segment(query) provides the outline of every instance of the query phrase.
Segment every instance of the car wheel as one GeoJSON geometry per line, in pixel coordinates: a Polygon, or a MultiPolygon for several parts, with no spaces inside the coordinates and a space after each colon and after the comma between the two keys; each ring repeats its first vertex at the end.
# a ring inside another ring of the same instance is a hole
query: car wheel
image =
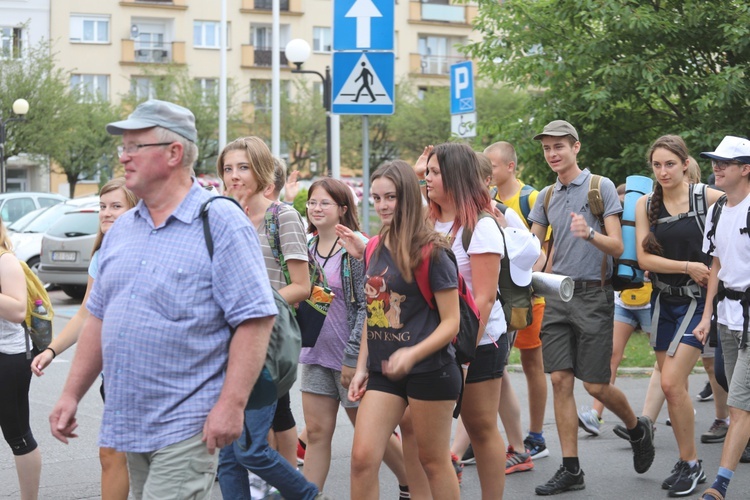
{"type": "Polygon", "coordinates": [[[36,256],[31,258],[26,262],[28,267],[37,275],[38,275],[39,268],[40,264],[40,256],[36,256]]]}
{"type": "Polygon", "coordinates": [[[86,287],[81,285],[62,285],[61,288],[64,293],[70,297],[77,300],[81,300],[85,297],[86,287]]]}

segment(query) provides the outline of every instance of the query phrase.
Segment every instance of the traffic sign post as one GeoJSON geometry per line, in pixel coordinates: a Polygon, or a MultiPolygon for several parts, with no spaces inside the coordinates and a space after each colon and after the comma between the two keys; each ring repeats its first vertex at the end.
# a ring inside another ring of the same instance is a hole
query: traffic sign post
{"type": "Polygon", "coordinates": [[[472,61],[465,61],[451,65],[450,70],[450,96],[451,126],[452,134],[462,138],[470,138],[476,136],[476,105],[474,91],[473,64],[472,61]]]}

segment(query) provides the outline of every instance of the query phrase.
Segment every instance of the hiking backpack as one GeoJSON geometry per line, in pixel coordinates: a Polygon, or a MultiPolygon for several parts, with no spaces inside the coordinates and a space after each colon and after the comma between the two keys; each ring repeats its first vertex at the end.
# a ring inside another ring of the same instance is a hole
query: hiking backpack
{"type": "MultiPolygon", "coordinates": [[[[513,281],[510,269],[510,260],[508,256],[507,244],[505,240],[505,233],[495,217],[485,211],[479,214],[479,220],[486,217],[493,219],[501,233],[503,238],[503,254],[498,281],[498,291],[497,298],[501,303],[505,317],[508,332],[524,329],[532,323],[532,302],[533,288],[531,284],[520,286],[513,281]]],[[[468,231],[465,226],[462,236],[462,246],[467,253],[470,244],[473,231],[468,231]]],[[[503,215],[508,207],[500,202],[497,206],[503,215]]]]}
{"type": "MultiPolygon", "coordinates": [[[[54,314],[50,298],[44,285],[38,277],[28,266],[25,262],[18,260],[24,273],[27,291],[27,299],[26,316],[23,325],[26,336],[26,350],[27,358],[31,358],[31,350],[30,341],[40,353],[49,346],[53,338],[52,329],[52,321],[54,314]],[[47,314],[42,314],[35,310],[37,301],[41,300],[47,314]]],[[[6,253],[12,253],[7,250],[1,250],[0,256],[6,253]]]]}
{"type": "MultiPolygon", "coordinates": [[[[274,298],[278,311],[271,333],[264,366],[254,386],[247,405],[248,409],[257,409],[270,405],[289,392],[297,377],[297,368],[301,347],[301,334],[292,308],[276,290],[272,289],[274,298]]],[[[216,196],[203,203],[200,210],[205,241],[210,258],[213,259],[214,247],[209,224],[209,209],[212,202],[218,199],[228,199],[240,207],[236,200],[222,196],[216,196]]]]}
{"type": "MultiPolygon", "coordinates": [[[[661,218],[656,221],[656,225],[673,222],[685,218],[693,217],[701,233],[704,234],[707,209],[707,185],[702,183],[690,184],[689,191],[689,211],[685,214],[679,214],[661,218]]],[[[647,200],[646,210],[649,214],[653,193],[649,193],[647,200]]]]}
{"type": "MultiPolygon", "coordinates": [[[[479,328],[481,320],[478,308],[475,303],[472,294],[461,274],[458,270],[458,284],[460,319],[459,331],[452,341],[455,351],[456,361],[460,364],[470,363],[475,358],[476,346],[478,339],[479,328]]],[[[432,310],[436,310],[436,305],[430,283],[430,265],[432,246],[428,245],[422,248],[422,260],[419,267],[414,272],[415,280],[424,299],[432,310]]],[[[365,252],[365,265],[368,266],[371,257],[378,245],[380,237],[375,236],[368,241],[365,252]]],[[[446,249],[448,255],[457,267],[455,256],[450,249],[446,249]]]]}

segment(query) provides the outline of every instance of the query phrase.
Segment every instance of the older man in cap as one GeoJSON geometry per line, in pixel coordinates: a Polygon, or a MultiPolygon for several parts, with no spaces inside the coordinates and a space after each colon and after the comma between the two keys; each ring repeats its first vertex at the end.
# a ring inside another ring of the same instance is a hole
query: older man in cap
{"type": "MultiPolygon", "coordinates": [[[[544,203],[536,203],[529,215],[533,233],[541,240],[545,237],[548,226],[552,227],[553,241],[550,245],[553,273],[570,276],[575,282],[574,296],[568,304],[555,297],[547,298],[541,334],[545,371],[551,374],[555,417],[562,451],[562,466],[547,483],[536,488],[537,495],[549,495],[586,488],[578,457],[577,424],[574,391],[575,378],[581,379],[587,392],[600,401],[627,425],[636,473],[645,473],[654,460],[654,449],[652,424],[648,417],[637,418],[623,393],[610,382],[610,359],[612,355],[614,306],[611,279],[613,271],[612,257],[618,257],[623,251],[619,214],[623,211],[614,185],[608,178],[598,178],[599,207],[595,210],[589,196],[594,178],[589,170],[580,168],[576,159],[581,147],[576,129],[565,120],[554,120],[533,138],[541,142],[546,162],[557,175],[556,183],[543,189],[538,196],[544,203]]],[[[598,436],[598,416],[587,410],[578,414],[581,428],[598,436]]]]}
{"type": "Polygon", "coordinates": [[[702,320],[693,332],[696,337],[705,342],[710,332],[721,342],[729,391],[728,403],[730,414],[730,425],[725,439],[718,473],[712,485],[703,495],[703,500],[723,500],[727,493],[727,488],[739,461],[750,463],[750,351],[747,347],[750,316],[750,263],[747,258],[750,252],[750,139],[726,135],[715,151],[701,153],[702,157],[711,159],[717,187],[725,191],[726,195],[718,200],[709,210],[706,222],[703,250],[712,257],[711,269],[702,320]]]}
{"type": "Polygon", "coordinates": [[[63,442],[75,436],[77,404],[102,370],[106,398],[99,445],[127,452],[132,494],[137,498],[210,498],[218,456],[216,450],[233,442],[242,433],[245,404],[262,367],[276,310],[257,236],[245,214],[230,202],[213,203],[209,216],[214,246],[213,259],[208,253],[199,211],[202,204],[212,196],[192,177],[192,167],[197,155],[195,119],[189,110],[171,103],[151,99],[138,106],[128,119],[107,125],[109,133],[122,136],[122,145],[118,148],[128,187],[142,199],[136,207],[117,219],[99,251],[99,273],[87,304],[90,315],[80,336],[79,346],[60,400],[50,414],[52,435],[63,442]]]}

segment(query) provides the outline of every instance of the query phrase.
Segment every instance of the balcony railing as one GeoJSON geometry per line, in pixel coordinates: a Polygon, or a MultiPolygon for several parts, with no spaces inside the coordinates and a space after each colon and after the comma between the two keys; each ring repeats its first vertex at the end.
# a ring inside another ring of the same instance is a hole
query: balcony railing
{"type": "MultiPolygon", "coordinates": [[[[273,0],[254,0],[254,8],[258,10],[272,10],[273,0]]],[[[289,11],[289,0],[280,0],[279,2],[280,8],[279,6],[280,11],[289,11]]]]}
{"type": "MultiPolygon", "coordinates": [[[[254,66],[269,67],[272,65],[272,49],[264,48],[254,48],[254,66]]],[[[284,52],[282,50],[280,53],[280,66],[288,66],[288,61],[284,52]]]]}
{"type": "Polygon", "coordinates": [[[181,64],[185,64],[185,42],[140,42],[130,39],[122,40],[121,62],[127,64],[166,64],[170,63],[181,64]]]}
{"type": "Polygon", "coordinates": [[[415,74],[449,76],[451,65],[466,60],[466,58],[461,56],[436,56],[424,55],[413,52],[410,56],[410,73],[415,74]]]}
{"type": "Polygon", "coordinates": [[[409,3],[410,21],[416,21],[446,23],[465,24],[471,24],[477,12],[477,5],[454,5],[431,3],[425,3],[413,0],[409,3]]]}

